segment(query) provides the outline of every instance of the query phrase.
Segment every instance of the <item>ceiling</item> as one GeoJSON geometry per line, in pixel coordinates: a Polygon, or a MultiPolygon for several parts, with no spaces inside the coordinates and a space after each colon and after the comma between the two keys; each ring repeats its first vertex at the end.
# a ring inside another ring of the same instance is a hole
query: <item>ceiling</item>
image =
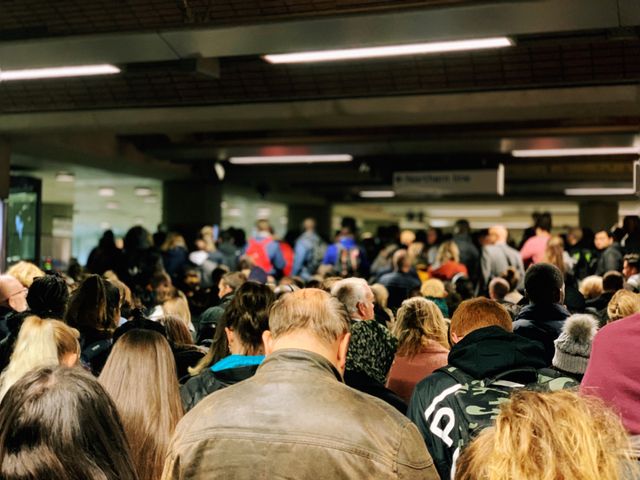
{"type": "Polygon", "coordinates": [[[253,189],[263,196],[286,193],[333,202],[353,202],[362,187],[389,187],[394,171],[505,166],[507,198],[562,198],[566,186],[629,186],[634,156],[536,160],[511,158],[510,149],[552,143],[561,146],[634,145],[640,132],[640,3],[635,0],[531,0],[527,1],[401,0],[83,0],[4,0],[0,17],[0,69],[107,62],[121,66],[123,74],[101,77],[0,83],[0,137],[12,145],[14,165],[34,157],[162,179],[190,176],[216,181],[212,165],[219,160],[226,168],[225,184],[253,189]],[[419,42],[509,34],[517,43],[509,49],[309,65],[271,65],[260,54],[306,50],[419,42]],[[356,161],[342,166],[240,167],[227,164],[230,155],[254,155],[272,151],[304,153],[352,153],[356,161]],[[202,70],[201,58],[215,60],[213,69],[202,70]]]}

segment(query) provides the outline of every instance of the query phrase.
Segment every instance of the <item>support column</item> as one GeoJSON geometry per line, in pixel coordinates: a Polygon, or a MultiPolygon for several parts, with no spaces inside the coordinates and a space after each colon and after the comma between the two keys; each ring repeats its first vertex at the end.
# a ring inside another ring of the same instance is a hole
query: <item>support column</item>
{"type": "Polygon", "coordinates": [[[198,232],[204,225],[220,225],[221,217],[221,186],[210,181],[202,180],[172,180],[163,182],[163,222],[170,231],[177,231],[182,233],[190,244],[195,239],[198,232]]]}
{"type": "Polygon", "coordinates": [[[316,229],[317,233],[330,242],[333,237],[331,230],[331,205],[327,204],[323,205],[313,204],[315,205],[296,204],[288,205],[288,230],[300,230],[303,221],[308,217],[316,219],[316,229]]]}
{"type": "Polygon", "coordinates": [[[579,203],[579,218],[580,226],[584,228],[589,228],[596,232],[609,229],[618,222],[618,202],[614,201],[593,201],[584,201],[579,203]]]}
{"type": "Polygon", "coordinates": [[[10,160],[11,150],[10,146],[6,141],[0,140],[0,272],[4,272],[6,268],[7,236],[7,204],[10,188],[10,160]]]}

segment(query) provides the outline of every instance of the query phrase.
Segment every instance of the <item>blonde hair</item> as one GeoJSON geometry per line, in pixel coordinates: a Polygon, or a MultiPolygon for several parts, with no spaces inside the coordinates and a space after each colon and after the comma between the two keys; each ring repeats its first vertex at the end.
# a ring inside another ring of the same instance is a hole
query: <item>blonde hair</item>
{"type": "Polygon", "coordinates": [[[640,295],[634,293],[628,290],[623,289],[616,292],[608,303],[607,310],[609,319],[608,322],[612,322],[631,315],[640,311],[640,295]]]}
{"type": "Polygon", "coordinates": [[[191,314],[189,308],[188,302],[184,293],[179,290],[176,290],[176,296],[167,300],[162,304],[162,308],[165,315],[170,315],[175,316],[181,319],[184,324],[188,327],[191,325],[191,314]]]}
{"type": "Polygon", "coordinates": [[[383,285],[379,283],[376,283],[370,286],[372,292],[373,292],[376,304],[377,304],[384,309],[386,309],[389,296],[388,289],[383,285]]]}
{"type": "Polygon", "coordinates": [[[401,306],[397,312],[397,318],[393,333],[399,340],[398,355],[412,357],[419,353],[423,345],[430,340],[435,341],[448,350],[449,349],[447,325],[439,308],[434,302],[420,297],[413,297],[402,302],[401,306]]]}
{"type": "Polygon", "coordinates": [[[350,316],[344,305],[335,297],[322,290],[311,288],[296,291],[280,297],[271,308],[269,316],[269,329],[274,339],[295,331],[307,331],[313,334],[320,340],[328,344],[332,344],[342,335],[350,331],[350,316]]]}
{"type": "Polygon", "coordinates": [[[42,277],[46,274],[42,270],[32,263],[24,261],[19,261],[19,262],[10,267],[6,272],[6,274],[10,275],[17,279],[24,287],[29,288],[33,282],[34,279],[38,277],[42,277]]]}
{"type": "Polygon", "coordinates": [[[29,316],[24,320],[19,332],[11,358],[10,362],[0,377],[0,399],[4,397],[8,389],[28,372],[36,368],[58,365],[66,354],[80,354],[79,332],[60,321],[51,319],[45,319],[35,316],[29,316]]]}
{"type": "Polygon", "coordinates": [[[551,264],[556,266],[564,276],[566,268],[564,261],[564,242],[562,238],[558,236],[554,236],[549,239],[547,244],[545,250],[542,262],[551,264]]]}
{"type": "Polygon", "coordinates": [[[625,468],[634,473],[637,467],[631,463],[629,440],[620,419],[599,400],[568,391],[545,393],[521,390],[514,393],[510,401],[503,404],[494,426],[483,430],[466,449],[458,461],[455,480],[555,480],[560,479],[583,480],[619,480],[625,468]]]}
{"type": "Polygon", "coordinates": [[[422,284],[420,290],[420,294],[426,297],[441,298],[446,298],[447,294],[444,284],[441,280],[434,278],[426,280],[422,284]]]}
{"type": "Polygon", "coordinates": [[[580,293],[587,299],[592,299],[597,297],[603,293],[603,280],[601,276],[592,275],[584,278],[581,282],[579,288],[580,293]]]}
{"type": "Polygon", "coordinates": [[[441,265],[449,261],[459,262],[460,254],[458,247],[454,241],[444,241],[438,249],[436,257],[436,262],[441,265]]]}

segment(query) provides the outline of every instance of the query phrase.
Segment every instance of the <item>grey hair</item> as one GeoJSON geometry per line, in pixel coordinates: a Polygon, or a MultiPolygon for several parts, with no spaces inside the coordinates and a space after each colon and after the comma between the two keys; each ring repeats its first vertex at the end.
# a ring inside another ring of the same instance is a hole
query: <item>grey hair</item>
{"type": "Polygon", "coordinates": [[[366,301],[367,294],[369,290],[368,283],[364,279],[352,277],[337,281],[331,289],[331,295],[335,297],[343,303],[347,309],[349,313],[353,313],[357,311],[357,306],[358,304],[366,301]]]}

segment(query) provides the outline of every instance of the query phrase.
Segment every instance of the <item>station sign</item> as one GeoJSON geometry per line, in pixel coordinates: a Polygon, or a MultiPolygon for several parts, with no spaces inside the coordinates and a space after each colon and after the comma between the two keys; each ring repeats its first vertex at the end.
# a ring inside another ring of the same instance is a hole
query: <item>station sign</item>
{"type": "Polygon", "coordinates": [[[491,169],[445,170],[394,172],[393,187],[397,196],[434,196],[480,194],[504,196],[504,164],[499,164],[497,168],[491,169]]]}

